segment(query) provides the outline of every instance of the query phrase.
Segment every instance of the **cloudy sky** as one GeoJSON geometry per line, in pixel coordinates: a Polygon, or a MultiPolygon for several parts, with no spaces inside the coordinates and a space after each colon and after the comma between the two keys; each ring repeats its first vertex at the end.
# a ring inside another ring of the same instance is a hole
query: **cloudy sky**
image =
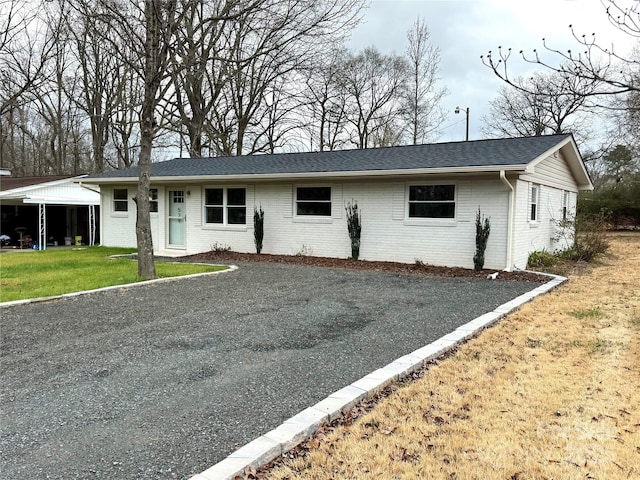
{"type": "MultiPolygon", "coordinates": [[[[402,53],[406,47],[406,32],[419,16],[426,21],[431,32],[431,42],[441,50],[440,78],[442,84],[447,86],[450,93],[443,101],[443,107],[450,113],[445,123],[440,141],[465,140],[465,114],[454,115],[455,107],[470,108],[470,139],[481,139],[481,116],[489,114],[489,103],[503,84],[481,61],[480,56],[491,50],[496,51],[498,46],[509,47],[516,51],[530,52],[536,48],[541,52],[543,36],[554,48],[577,51],[577,43],[571,38],[570,23],[579,35],[596,33],[602,44],[614,45],[617,52],[630,51],[633,44],[629,35],[623,35],[610,25],[600,0],[538,0],[534,2],[524,2],[516,0],[372,0],[369,8],[365,11],[363,21],[354,31],[349,46],[356,51],[374,44],[380,51],[402,53]]],[[[531,73],[535,68],[515,58],[513,71],[523,76],[531,73]]],[[[628,5],[632,0],[621,0],[628,5]]]]}

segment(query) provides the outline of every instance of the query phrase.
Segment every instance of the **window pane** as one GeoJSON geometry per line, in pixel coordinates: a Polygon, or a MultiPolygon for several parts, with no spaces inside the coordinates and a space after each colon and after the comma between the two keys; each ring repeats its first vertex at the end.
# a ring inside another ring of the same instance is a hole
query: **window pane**
{"type": "Polygon", "coordinates": [[[451,202],[444,203],[409,203],[409,217],[416,218],[455,218],[455,203],[451,202]]]}
{"type": "Polygon", "coordinates": [[[239,224],[243,225],[246,224],[246,207],[228,207],[227,213],[229,218],[227,220],[228,224],[238,225],[239,224]]]}
{"type": "Polygon", "coordinates": [[[214,189],[205,189],[205,205],[223,205],[223,189],[219,188],[214,189]]]}
{"type": "Polygon", "coordinates": [[[534,221],[537,219],[536,214],[537,216],[537,211],[536,204],[531,204],[530,219],[530,220],[534,221]]]}
{"type": "Polygon", "coordinates": [[[113,195],[115,200],[127,200],[127,189],[114,189],[113,191],[113,195]]]}
{"type": "Polygon", "coordinates": [[[155,213],[159,212],[158,211],[158,190],[154,188],[155,189],[150,189],[150,212],[155,213]]]}
{"type": "Polygon", "coordinates": [[[219,224],[223,223],[223,207],[205,207],[206,219],[206,223],[217,223],[219,224]]]}
{"type": "Polygon", "coordinates": [[[410,186],[409,199],[411,201],[453,201],[455,193],[455,185],[425,185],[423,186],[410,186]]]}
{"type": "Polygon", "coordinates": [[[119,212],[128,212],[128,189],[114,189],[113,192],[114,201],[113,204],[114,211],[119,212]]]}
{"type": "Polygon", "coordinates": [[[245,204],[246,190],[243,188],[229,188],[227,191],[227,205],[235,205],[244,206],[245,204]]]}
{"type": "Polygon", "coordinates": [[[306,215],[327,216],[331,216],[331,202],[297,202],[297,215],[306,215]]]}
{"type": "Polygon", "coordinates": [[[302,201],[331,201],[331,187],[297,187],[297,200],[302,201]]]}

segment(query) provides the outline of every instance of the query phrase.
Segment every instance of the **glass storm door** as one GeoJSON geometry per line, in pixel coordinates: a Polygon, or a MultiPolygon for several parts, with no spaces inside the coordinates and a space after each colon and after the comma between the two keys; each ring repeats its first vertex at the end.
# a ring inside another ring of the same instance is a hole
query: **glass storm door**
{"type": "Polygon", "coordinates": [[[168,244],[172,247],[185,247],[185,229],[186,219],[185,196],[184,190],[169,190],[168,195],[169,199],[168,220],[168,244]]]}

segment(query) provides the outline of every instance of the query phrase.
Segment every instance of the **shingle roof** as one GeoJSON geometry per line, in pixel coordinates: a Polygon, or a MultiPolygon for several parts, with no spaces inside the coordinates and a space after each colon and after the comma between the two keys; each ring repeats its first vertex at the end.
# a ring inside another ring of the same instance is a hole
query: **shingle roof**
{"type": "MultiPolygon", "coordinates": [[[[241,156],[202,158],[180,158],[152,164],[152,177],[232,176],[261,174],[266,175],[313,173],[387,171],[476,167],[524,166],[563,141],[571,135],[551,135],[545,136],[443,143],[379,148],[371,149],[241,156]]],[[[125,178],[138,177],[137,167],[115,171],[90,176],[87,180],[98,178],[125,178]]]]}
{"type": "Polygon", "coordinates": [[[31,186],[39,185],[45,183],[52,182],[69,178],[74,178],[74,175],[60,175],[56,176],[50,175],[52,176],[40,176],[18,177],[14,177],[6,176],[0,177],[0,191],[6,191],[31,186]]]}

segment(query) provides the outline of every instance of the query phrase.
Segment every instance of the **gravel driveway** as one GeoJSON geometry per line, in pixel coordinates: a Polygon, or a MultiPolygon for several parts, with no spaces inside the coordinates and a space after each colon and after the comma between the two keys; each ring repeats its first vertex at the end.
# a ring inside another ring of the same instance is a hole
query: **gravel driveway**
{"type": "Polygon", "coordinates": [[[186,478],[222,460],[237,447],[274,428],[284,420],[370,372],[442,336],[466,322],[537,286],[526,282],[434,278],[272,264],[248,264],[231,273],[128,288],[60,300],[1,309],[0,438],[0,479],[151,479],[186,478]]]}

